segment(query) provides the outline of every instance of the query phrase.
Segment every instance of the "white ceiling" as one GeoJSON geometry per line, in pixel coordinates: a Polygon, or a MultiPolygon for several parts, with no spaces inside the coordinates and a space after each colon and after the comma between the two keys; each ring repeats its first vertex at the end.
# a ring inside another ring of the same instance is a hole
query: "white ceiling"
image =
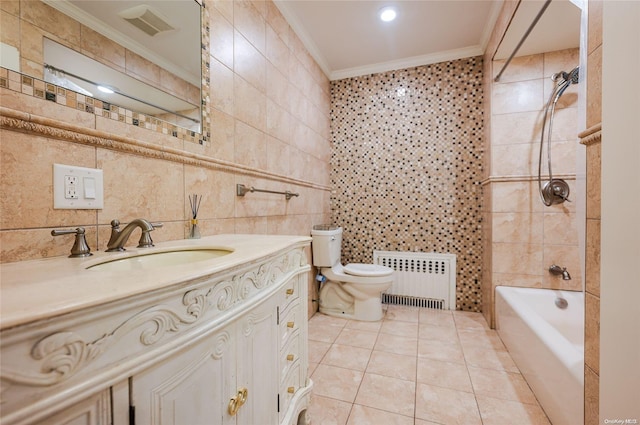
{"type": "MultiPolygon", "coordinates": [[[[329,79],[333,80],[464,58],[483,54],[503,1],[497,0],[274,0],[277,6],[329,79]],[[397,8],[399,17],[387,24],[379,20],[377,14],[382,7],[391,5],[397,8]]],[[[571,0],[554,0],[537,26],[523,47],[533,44],[541,45],[544,50],[534,51],[539,47],[522,50],[519,55],[558,50],[579,45],[579,11],[576,25],[573,17],[570,22],[565,20],[564,9],[560,6],[560,18],[550,18],[556,11],[555,3],[567,4],[571,0]],[[564,34],[555,36],[553,25],[559,28],[572,28],[571,36],[564,34]],[[547,37],[541,42],[534,41],[536,33],[547,37]],[[552,30],[545,29],[551,24],[552,30]]],[[[527,12],[527,16],[519,19],[518,29],[508,31],[513,34],[508,50],[510,54],[544,3],[542,0],[524,0],[522,10],[527,12]]]]}

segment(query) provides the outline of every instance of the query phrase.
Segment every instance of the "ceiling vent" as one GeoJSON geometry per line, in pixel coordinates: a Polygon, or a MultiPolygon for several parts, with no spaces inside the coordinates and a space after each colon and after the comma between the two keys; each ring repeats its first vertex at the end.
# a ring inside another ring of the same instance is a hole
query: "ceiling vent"
{"type": "Polygon", "coordinates": [[[166,18],[162,14],[152,7],[148,5],[140,5],[124,10],[117,14],[130,23],[150,36],[154,36],[161,32],[170,31],[176,29],[168,23],[166,18]]]}

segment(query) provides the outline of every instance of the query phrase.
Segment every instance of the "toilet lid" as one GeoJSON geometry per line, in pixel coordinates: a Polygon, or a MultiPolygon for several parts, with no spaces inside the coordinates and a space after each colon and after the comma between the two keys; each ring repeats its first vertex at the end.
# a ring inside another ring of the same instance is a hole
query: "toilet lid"
{"type": "Polygon", "coordinates": [[[344,265],[343,269],[345,273],[356,276],[371,277],[380,276],[384,276],[389,275],[393,273],[393,269],[388,267],[379,265],[372,264],[354,263],[344,265]]]}

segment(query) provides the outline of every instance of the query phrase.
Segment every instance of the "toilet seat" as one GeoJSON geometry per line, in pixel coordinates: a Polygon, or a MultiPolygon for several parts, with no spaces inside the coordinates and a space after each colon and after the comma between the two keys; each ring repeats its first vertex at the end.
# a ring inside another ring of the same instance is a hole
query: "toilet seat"
{"type": "Polygon", "coordinates": [[[354,276],[371,277],[379,277],[391,275],[393,273],[393,269],[385,266],[373,264],[357,263],[351,263],[343,266],[343,271],[347,274],[354,276]]]}
{"type": "MultiPolygon", "coordinates": [[[[320,268],[321,274],[325,276],[329,280],[344,283],[350,283],[362,285],[366,285],[370,284],[374,285],[382,283],[393,282],[393,270],[389,268],[389,272],[376,275],[369,275],[367,276],[350,274],[345,272],[345,266],[338,264],[330,268],[320,268]]],[[[354,269],[358,270],[358,266],[354,269]]]]}

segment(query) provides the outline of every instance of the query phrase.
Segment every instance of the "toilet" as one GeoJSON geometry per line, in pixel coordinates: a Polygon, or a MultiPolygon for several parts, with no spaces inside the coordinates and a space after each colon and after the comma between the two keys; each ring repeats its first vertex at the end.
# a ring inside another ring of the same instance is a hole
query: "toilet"
{"type": "Polygon", "coordinates": [[[319,269],[319,273],[326,279],[321,285],[319,296],[319,309],[321,313],[332,316],[364,321],[377,321],[382,319],[383,315],[381,300],[381,293],[390,288],[394,280],[393,269],[385,266],[370,264],[354,263],[343,266],[340,262],[341,254],[342,228],[337,226],[327,225],[315,225],[311,231],[312,241],[313,264],[319,269]]]}

